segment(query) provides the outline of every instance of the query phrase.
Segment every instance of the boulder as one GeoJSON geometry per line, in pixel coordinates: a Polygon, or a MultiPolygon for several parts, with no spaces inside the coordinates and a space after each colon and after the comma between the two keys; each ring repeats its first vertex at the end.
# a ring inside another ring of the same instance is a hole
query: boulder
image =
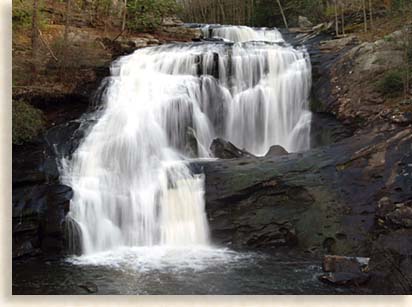
{"type": "Polygon", "coordinates": [[[365,273],[353,273],[343,272],[339,272],[337,273],[331,273],[320,276],[319,279],[320,281],[328,283],[337,286],[357,286],[362,285],[368,282],[370,278],[370,275],[365,273]]]}
{"type": "Polygon", "coordinates": [[[323,261],[323,272],[349,272],[354,273],[367,271],[368,265],[371,258],[361,257],[352,257],[333,255],[325,255],[323,261]]]}
{"type": "Polygon", "coordinates": [[[278,145],[274,145],[273,147],[272,145],[266,154],[265,157],[271,157],[278,156],[287,155],[288,153],[282,146],[278,145]]]}
{"type": "Polygon", "coordinates": [[[221,159],[231,159],[245,157],[253,157],[253,155],[244,150],[242,150],[238,148],[230,142],[227,141],[220,138],[216,138],[218,139],[214,139],[210,147],[210,149],[214,156],[221,159]]]}
{"type": "Polygon", "coordinates": [[[339,286],[356,285],[361,285],[365,283],[369,280],[370,276],[368,273],[368,265],[371,258],[359,257],[351,257],[332,255],[325,255],[323,262],[323,270],[328,274],[324,274],[318,278],[324,282],[339,286]]]}
{"type": "Polygon", "coordinates": [[[408,228],[412,228],[412,208],[404,205],[403,204],[398,208],[392,212],[387,215],[387,219],[393,224],[401,227],[408,228]]]}

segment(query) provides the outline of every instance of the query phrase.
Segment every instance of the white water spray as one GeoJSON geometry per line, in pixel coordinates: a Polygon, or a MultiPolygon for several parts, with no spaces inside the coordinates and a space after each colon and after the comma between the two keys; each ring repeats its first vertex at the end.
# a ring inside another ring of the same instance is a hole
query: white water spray
{"type": "Polygon", "coordinates": [[[285,44],[278,30],[255,30],[245,27],[224,27],[204,30],[210,36],[218,36],[236,43],[212,42],[172,45],[142,49],[113,63],[111,71],[110,84],[104,95],[105,104],[100,117],[64,169],[63,180],[75,190],[69,217],[75,221],[81,230],[83,254],[90,254],[126,246],[204,246],[209,244],[208,227],[204,205],[204,176],[193,174],[188,166],[186,157],[211,157],[209,146],[214,138],[222,137],[257,155],[264,155],[272,145],[278,144],[290,151],[303,151],[309,148],[310,113],[307,106],[310,86],[310,63],[305,50],[297,50],[285,44]]]}

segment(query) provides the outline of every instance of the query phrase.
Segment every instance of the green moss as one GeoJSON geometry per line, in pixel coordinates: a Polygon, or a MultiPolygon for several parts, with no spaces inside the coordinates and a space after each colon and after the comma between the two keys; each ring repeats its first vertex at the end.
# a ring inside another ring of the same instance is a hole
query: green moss
{"type": "MultiPolygon", "coordinates": [[[[17,0],[13,1],[12,12],[12,24],[13,30],[16,30],[22,28],[24,29],[31,28],[32,24],[33,4],[33,0],[17,0]]],[[[44,29],[47,25],[48,21],[43,12],[41,11],[44,6],[44,1],[40,0],[38,4],[38,25],[40,29],[44,29]]]]}
{"type": "Polygon", "coordinates": [[[13,101],[12,108],[12,118],[13,122],[12,131],[12,140],[13,144],[21,144],[31,140],[38,135],[44,130],[45,126],[45,121],[43,112],[27,103],[22,101],[13,101]]]}
{"type": "Polygon", "coordinates": [[[400,96],[403,90],[404,86],[403,74],[404,74],[402,70],[393,70],[388,72],[384,75],[382,79],[377,82],[377,90],[383,94],[388,97],[396,97],[400,96]]]}

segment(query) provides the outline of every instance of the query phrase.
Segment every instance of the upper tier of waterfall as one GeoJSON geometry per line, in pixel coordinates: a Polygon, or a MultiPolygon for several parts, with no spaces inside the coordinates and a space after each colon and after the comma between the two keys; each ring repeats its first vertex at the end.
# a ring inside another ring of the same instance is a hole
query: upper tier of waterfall
{"type": "Polygon", "coordinates": [[[188,157],[211,157],[209,146],[214,138],[222,137],[256,155],[264,155],[273,144],[281,145],[289,151],[303,151],[309,148],[309,134],[311,114],[308,110],[308,99],[311,82],[311,68],[307,53],[302,49],[295,49],[285,43],[277,30],[256,30],[245,27],[222,27],[203,30],[211,36],[217,36],[233,42],[205,42],[167,45],[137,50],[133,54],[120,58],[112,64],[108,85],[103,94],[103,105],[99,113],[99,118],[64,169],[63,180],[75,190],[69,215],[81,231],[83,254],[113,249],[120,246],[181,245],[207,245],[209,241],[207,220],[204,210],[204,176],[192,174],[184,160],[188,157]]]}

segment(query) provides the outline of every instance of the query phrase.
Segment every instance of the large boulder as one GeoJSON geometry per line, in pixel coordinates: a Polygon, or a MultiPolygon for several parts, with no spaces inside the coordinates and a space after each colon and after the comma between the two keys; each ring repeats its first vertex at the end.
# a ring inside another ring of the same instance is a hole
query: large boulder
{"type": "MultiPolygon", "coordinates": [[[[198,162],[203,168],[206,180],[206,208],[213,240],[217,243],[243,248],[258,248],[285,246],[292,247],[296,250],[317,254],[329,253],[346,255],[355,252],[359,256],[369,256],[372,244],[376,244],[375,233],[376,212],[383,196],[388,195],[397,203],[405,203],[410,197],[410,186],[412,186],[412,149],[410,145],[412,138],[412,127],[404,130],[374,131],[351,137],[339,143],[315,149],[305,153],[295,153],[277,157],[254,158],[244,157],[236,159],[198,162]]],[[[400,227],[409,226],[409,209],[399,212],[394,209],[394,213],[388,216],[388,221],[400,227]]]]}

